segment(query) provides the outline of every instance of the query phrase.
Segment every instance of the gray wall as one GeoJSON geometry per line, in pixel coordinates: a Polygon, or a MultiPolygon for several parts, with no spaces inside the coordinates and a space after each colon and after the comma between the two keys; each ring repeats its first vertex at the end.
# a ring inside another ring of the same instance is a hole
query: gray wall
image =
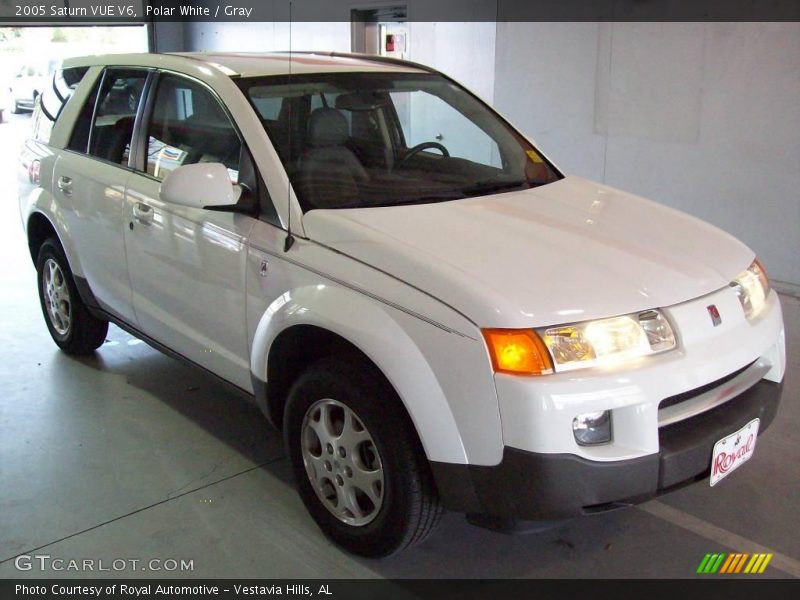
{"type": "Polygon", "coordinates": [[[231,23],[211,22],[187,23],[186,37],[188,48],[193,51],[220,50],[232,50],[248,52],[260,52],[294,50],[321,50],[350,52],[350,22],[329,22],[325,23],[305,22],[288,23],[284,22],[231,23]]]}
{"type": "Polygon", "coordinates": [[[497,23],[495,106],[530,136],[566,171],[623,188],[685,211],[717,225],[747,242],[763,259],[773,279],[800,285],[800,24],[754,23],[497,23]]]}
{"type": "Polygon", "coordinates": [[[179,22],[156,22],[148,25],[151,31],[152,46],[151,51],[158,52],[178,52],[185,51],[187,47],[187,42],[185,38],[186,32],[186,24],[179,22]]]}
{"type": "MultiPolygon", "coordinates": [[[[491,103],[494,95],[495,46],[496,23],[490,22],[444,23],[426,22],[411,22],[409,59],[439,68],[463,83],[491,103]]],[[[290,28],[287,22],[261,23],[239,23],[200,22],[187,24],[185,33],[187,50],[280,51],[290,49],[290,28]]],[[[351,51],[351,31],[349,22],[296,22],[291,25],[291,49],[296,51],[305,50],[351,51]]]]}

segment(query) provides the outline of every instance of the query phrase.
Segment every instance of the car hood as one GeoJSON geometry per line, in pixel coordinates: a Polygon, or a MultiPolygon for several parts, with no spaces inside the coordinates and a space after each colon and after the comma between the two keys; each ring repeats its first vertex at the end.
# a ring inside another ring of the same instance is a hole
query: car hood
{"type": "Polygon", "coordinates": [[[348,255],[404,281],[446,303],[482,327],[537,327],[616,315],[676,304],[723,288],[752,262],[753,252],[731,235],[688,215],[640,197],[574,176],[530,190],[424,205],[311,211],[304,216],[304,231],[313,240],[348,255]]]}

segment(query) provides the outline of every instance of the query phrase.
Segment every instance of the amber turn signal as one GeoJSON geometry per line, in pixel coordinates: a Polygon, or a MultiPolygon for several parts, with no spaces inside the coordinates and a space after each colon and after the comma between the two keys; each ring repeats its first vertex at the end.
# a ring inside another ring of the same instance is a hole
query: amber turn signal
{"type": "Polygon", "coordinates": [[[536,375],[549,374],[553,372],[553,366],[548,350],[535,331],[527,329],[484,329],[482,332],[486,341],[493,366],[495,372],[522,375],[536,375]]]}

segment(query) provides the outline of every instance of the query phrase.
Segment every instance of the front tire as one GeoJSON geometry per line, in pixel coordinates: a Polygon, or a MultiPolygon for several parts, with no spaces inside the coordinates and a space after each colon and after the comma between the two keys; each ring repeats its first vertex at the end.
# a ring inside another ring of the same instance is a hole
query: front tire
{"type": "Polygon", "coordinates": [[[427,460],[412,424],[394,390],[370,363],[356,356],[346,358],[328,358],[316,363],[299,378],[290,391],[284,419],[284,437],[301,498],[312,517],[329,538],[352,553],[371,558],[385,557],[424,540],[441,518],[442,510],[427,460]]]}
{"type": "Polygon", "coordinates": [[[59,242],[54,238],[50,238],[41,245],[37,261],[38,286],[40,302],[46,324],[55,343],[64,351],[71,354],[90,354],[104,343],[108,329],[108,322],[98,319],[91,314],[79,296],[70,267],[59,242]]]}

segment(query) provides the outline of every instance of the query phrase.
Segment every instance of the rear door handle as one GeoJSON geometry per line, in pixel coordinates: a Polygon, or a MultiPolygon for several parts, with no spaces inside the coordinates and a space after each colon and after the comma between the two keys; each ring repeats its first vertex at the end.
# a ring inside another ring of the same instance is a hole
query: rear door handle
{"type": "Polygon", "coordinates": [[[133,205],[133,216],[138,222],[144,225],[152,225],[154,218],[154,212],[153,208],[146,204],[140,202],[133,205]]]}
{"type": "Polygon", "coordinates": [[[60,176],[58,180],[57,185],[60,191],[66,196],[72,196],[72,178],[65,176],[60,176]]]}

